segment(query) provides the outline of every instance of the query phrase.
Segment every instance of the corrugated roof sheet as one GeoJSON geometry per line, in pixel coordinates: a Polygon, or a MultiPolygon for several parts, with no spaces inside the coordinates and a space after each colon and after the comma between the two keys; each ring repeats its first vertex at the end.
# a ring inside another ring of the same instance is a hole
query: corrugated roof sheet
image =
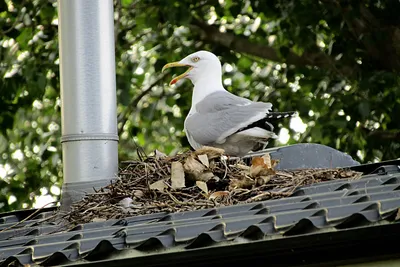
{"type": "Polygon", "coordinates": [[[0,266],[9,266],[9,264],[40,264],[45,266],[65,264],[82,260],[94,262],[106,259],[127,251],[133,252],[128,257],[137,257],[160,253],[160,248],[164,251],[179,249],[185,251],[217,245],[226,246],[237,243],[250,243],[262,240],[285,238],[295,236],[305,236],[315,233],[329,231],[333,232],[360,227],[374,227],[378,224],[397,224],[400,205],[400,173],[399,166],[389,166],[378,174],[364,175],[359,181],[337,180],[300,188],[290,197],[284,199],[263,201],[255,203],[172,214],[161,213],[83,224],[66,232],[52,233],[58,229],[57,225],[41,223],[42,219],[52,215],[51,211],[40,212],[35,218],[24,221],[19,213],[0,215],[0,266]],[[9,228],[17,222],[21,222],[16,228],[9,228]]]}

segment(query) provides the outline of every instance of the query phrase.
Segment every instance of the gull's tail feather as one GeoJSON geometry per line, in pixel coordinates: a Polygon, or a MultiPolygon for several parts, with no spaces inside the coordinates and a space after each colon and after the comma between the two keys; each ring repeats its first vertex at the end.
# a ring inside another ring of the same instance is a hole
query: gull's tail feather
{"type": "Polygon", "coordinates": [[[270,112],[266,115],[265,119],[268,120],[274,120],[287,118],[297,116],[297,112],[295,111],[290,111],[286,112],[270,112]]]}
{"type": "Polygon", "coordinates": [[[239,130],[238,132],[257,127],[264,129],[268,131],[274,131],[274,126],[270,123],[272,122],[283,119],[293,117],[297,115],[297,111],[291,111],[287,112],[268,112],[264,118],[253,123],[239,130]]]}

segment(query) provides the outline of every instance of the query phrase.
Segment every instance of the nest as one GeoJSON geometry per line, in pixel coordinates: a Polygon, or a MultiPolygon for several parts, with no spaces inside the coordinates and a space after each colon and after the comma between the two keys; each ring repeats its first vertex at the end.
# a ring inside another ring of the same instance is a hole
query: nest
{"type": "Polygon", "coordinates": [[[80,201],[72,205],[70,212],[63,216],[69,225],[114,219],[130,216],[164,212],[169,213],[219,207],[287,197],[291,196],[297,187],[339,179],[357,179],[361,178],[361,173],[346,169],[305,169],[289,171],[278,171],[274,169],[278,162],[270,159],[269,154],[251,159],[251,164],[247,165],[242,162],[234,162],[224,159],[223,150],[206,147],[194,152],[188,152],[172,157],[168,157],[159,153],[143,160],[126,162],[126,167],[122,168],[119,177],[114,182],[103,188],[87,195],[80,201]]]}

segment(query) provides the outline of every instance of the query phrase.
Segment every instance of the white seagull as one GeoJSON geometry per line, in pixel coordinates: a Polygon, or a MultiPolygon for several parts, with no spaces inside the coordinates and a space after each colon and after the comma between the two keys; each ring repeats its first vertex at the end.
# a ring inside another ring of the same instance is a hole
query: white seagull
{"type": "Polygon", "coordinates": [[[297,112],[271,112],[272,108],[272,103],[256,102],[237,96],[227,91],[224,87],[222,81],[222,70],[221,63],[217,56],[210,52],[206,51],[198,51],[186,57],[180,61],[166,64],[163,68],[162,72],[167,68],[183,66],[188,67],[187,71],[171,80],[170,85],[174,84],[179,80],[186,78],[190,79],[194,86],[192,98],[191,108],[184,122],[184,129],[188,140],[193,149],[197,150],[203,146],[210,146],[224,149],[226,155],[231,156],[242,157],[251,151],[256,151],[265,147],[269,139],[276,139],[277,135],[273,132],[274,128],[270,121],[272,121],[294,116],[297,112]]]}

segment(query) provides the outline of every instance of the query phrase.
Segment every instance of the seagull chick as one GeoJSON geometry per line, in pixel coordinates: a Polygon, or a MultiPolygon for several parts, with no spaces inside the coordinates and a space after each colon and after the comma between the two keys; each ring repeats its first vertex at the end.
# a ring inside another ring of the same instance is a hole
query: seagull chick
{"type": "Polygon", "coordinates": [[[274,128],[271,122],[282,119],[295,116],[296,112],[272,112],[272,103],[256,102],[237,96],[227,91],[224,87],[222,81],[222,70],[221,63],[217,56],[210,52],[204,51],[198,51],[186,57],[180,61],[166,64],[161,71],[163,71],[168,68],[183,66],[188,67],[187,71],[171,80],[170,85],[174,84],[179,80],[186,78],[190,79],[194,86],[192,98],[191,108],[184,122],[184,128],[188,141],[195,151],[203,146],[209,146],[224,149],[226,155],[231,156],[242,157],[251,151],[256,151],[265,147],[269,139],[276,139],[277,135],[273,132],[274,128]]]}

